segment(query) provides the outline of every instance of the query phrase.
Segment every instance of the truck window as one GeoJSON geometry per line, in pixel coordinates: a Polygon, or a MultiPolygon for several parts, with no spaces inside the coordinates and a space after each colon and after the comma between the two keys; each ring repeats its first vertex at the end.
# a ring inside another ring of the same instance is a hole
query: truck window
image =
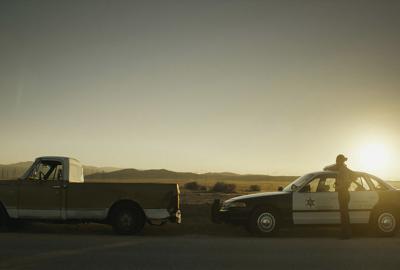
{"type": "Polygon", "coordinates": [[[63,176],[63,173],[62,166],[61,162],[55,161],[39,161],[33,169],[29,177],[28,176],[28,180],[33,181],[49,181],[62,180],[63,176]]]}

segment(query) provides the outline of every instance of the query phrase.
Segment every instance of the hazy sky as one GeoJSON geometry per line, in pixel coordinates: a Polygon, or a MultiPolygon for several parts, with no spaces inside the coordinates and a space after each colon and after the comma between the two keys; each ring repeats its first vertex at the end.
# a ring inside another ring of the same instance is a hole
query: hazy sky
{"type": "Polygon", "coordinates": [[[0,164],[28,160],[41,155],[61,155],[74,156],[86,164],[142,168],[164,168],[181,171],[230,171],[242,173],[259,173],[296,175],[320,169],[333,161],[338,152],[349,156],[352,168],[366,170],[366,160],[360,155],[371,155],[370,151],[378,151],[380,161],[385,161],[381,167],[370,169],[383,177],[400,177],[400,52],[400,1],[232,1],[53,1],[0,1],[0,164]]]}

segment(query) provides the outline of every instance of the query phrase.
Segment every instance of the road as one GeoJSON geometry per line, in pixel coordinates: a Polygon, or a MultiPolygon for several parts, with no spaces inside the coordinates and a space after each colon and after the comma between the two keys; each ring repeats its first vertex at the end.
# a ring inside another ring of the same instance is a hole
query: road
{"type": "Polygon", "coordinates": [[[128,269],[269,269],[364,269],[398,269],[400,264],[400,238],[376,238],[362,235],[350,240],[339,240],[334,233],[313,230],[292,232],[276,238],[263,239],[251,237],[246,235],[228,236],[186,235],[166,235],[118,236],[106,231],[83,231],[76,233],[69,230],[53,232],[44,230],[40,231],[34,231],[0,234],[0,269],[128,269]]]}

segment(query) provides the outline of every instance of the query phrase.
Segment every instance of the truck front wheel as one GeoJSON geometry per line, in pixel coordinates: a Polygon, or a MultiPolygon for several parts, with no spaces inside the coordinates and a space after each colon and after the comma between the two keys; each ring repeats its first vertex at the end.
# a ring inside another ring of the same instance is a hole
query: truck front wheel
{"type": "Polygon", "coordinates": [[[112,221],[112,225],[115,232],[122,235],[128,235],[137,234],[141,232],[145,224],[145,217],[143,213],[140,209],[136,208],[118,208],[120,209],[115,209],[115,213],[113,214],[112,221]]]}

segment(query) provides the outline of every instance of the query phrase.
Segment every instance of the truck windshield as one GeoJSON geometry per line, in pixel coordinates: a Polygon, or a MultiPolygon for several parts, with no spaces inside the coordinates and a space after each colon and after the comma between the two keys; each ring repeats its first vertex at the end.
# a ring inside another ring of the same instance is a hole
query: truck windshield
{"type": "Polygon", "coordinates": [[[295,191],[300,187],[302,186],[311,179],[314,175],[315,174],[307,174],[305,175],[300,177],[295,180],[288,185],[282,190],[288,192],[292,191],[295,191]]]}

